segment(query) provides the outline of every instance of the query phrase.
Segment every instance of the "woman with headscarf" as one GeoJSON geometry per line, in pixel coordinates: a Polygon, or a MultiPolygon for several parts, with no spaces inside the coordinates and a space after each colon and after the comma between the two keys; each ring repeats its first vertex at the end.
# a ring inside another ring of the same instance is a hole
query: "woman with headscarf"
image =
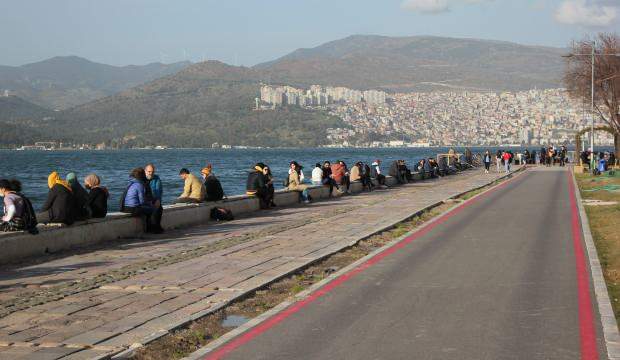
{"type": "Polygon", "coordinates": [[[82,186],[79,182],[75,173],[71,172],[67,174],[66,179],[70,186],[72,190],[75,201],[75,208],[74,212],[77,220],[82,220],[86,219],[90,217],[89,210],[87,206],[88,197],[88,193],[82,186]]]}
{"type": "Polygon", "coordinates": [[[100,178],[95,174],[90,174],[84,179],[85,186],[89,191],[86,203],[88,209],[92,218],[104,218],[107,214],[107,203],[109,196],[108,190],[100,185],[100,178]]]}
{"type": "Polygon", "coordinates": [[[223,199],[224,193],[220,182],[217,178],[213,173],[211,164],[208,165],[200,171],[204,181],[204,185],[206,189],[206,201],[218,201],[223,199]]]}
{"type": "Polygon", "coordinates": [[[48,212],[48,223],[62,223],[68,225],[72,225],[76,218],[75,211],[75,199],[72,188],[68,182],[61,179],[56,171],[53,171],[48,177],[48,186],[49,190],[47,199],[42,208],[41,211],[48,212]]]}

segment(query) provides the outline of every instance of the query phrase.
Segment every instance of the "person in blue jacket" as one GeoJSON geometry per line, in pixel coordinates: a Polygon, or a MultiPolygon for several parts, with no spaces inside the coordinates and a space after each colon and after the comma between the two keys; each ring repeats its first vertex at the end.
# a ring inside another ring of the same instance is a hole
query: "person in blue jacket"
{"type": "Polygon", "coordinates": [[[147,195],[146,189],[147,185],[147,181],[144,169],[142,168],[134,168],[130,174],[130,177],[128,185],[121,199],[121,211],[135,216],[144,218],[145,232],[153,232],[152,220],[151,219],[154,212],[154,208],[147,195]]]}

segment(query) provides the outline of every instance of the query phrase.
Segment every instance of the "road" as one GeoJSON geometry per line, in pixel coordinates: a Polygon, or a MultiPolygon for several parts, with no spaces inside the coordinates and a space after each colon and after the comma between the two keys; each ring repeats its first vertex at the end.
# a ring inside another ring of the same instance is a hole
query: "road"
{"type": "Polygon", "coordinates": [[[605,358],[605,350],[587,266],[573,232],[570,178],[566,171],[542,169],[528,172],[453,212],[426,231],[406,239],[404,245],[340,278],[272,322],[224,345],[205,358],[251,359],[584,359],[605,358]]]}

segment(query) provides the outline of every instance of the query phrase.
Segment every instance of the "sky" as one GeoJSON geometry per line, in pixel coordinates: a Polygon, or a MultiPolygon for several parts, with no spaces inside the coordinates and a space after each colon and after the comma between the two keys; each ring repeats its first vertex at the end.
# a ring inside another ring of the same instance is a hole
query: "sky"
{"type": "Polygon", "coordinates": [[[566,47],[570,42],[601,31],[620,33],[620,0],[175,0],[0,0],[0,33],[2,37],[0,52],[0,64],[15,66],[38,61],[55,56],[76,55],[98,62],[115,65],[140,64],[159,62],[218,60],[231,64],[248,66],[278,58],[298,48],[314,47],[326,42],[357,34],[369,34],[393,36],[427,35],[502,40],[524,44],[566,47]]]}

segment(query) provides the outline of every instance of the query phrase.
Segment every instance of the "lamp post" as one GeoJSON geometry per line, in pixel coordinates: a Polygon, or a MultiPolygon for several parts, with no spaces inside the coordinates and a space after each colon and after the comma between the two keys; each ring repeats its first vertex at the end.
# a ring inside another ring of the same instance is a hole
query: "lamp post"
{"type": "MultiPolygon", "coordinates": [[[[580,56],[591,56],[591,125],[591,132],[590,136],[591,142],[590,144],[591,148],[591,155],[590,168],[594,170],[594,130],[595,94],[595,56],[613,56],[617,57],[620,56],[620,53],[600,54],[596,54],[595,49],[596,42],[593,40],[591,47],[591,53],[571,53],[565,57],[580,56]]],[[[617,76],[615,75],[601,81],[608,80],[617,76]]]]}

